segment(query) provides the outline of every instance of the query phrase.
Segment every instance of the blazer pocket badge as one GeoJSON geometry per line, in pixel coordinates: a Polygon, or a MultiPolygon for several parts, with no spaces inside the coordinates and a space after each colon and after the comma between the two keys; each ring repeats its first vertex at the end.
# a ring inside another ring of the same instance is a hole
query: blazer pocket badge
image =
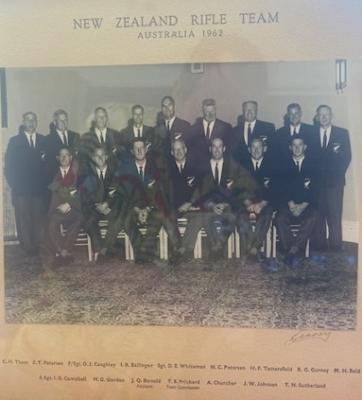
{"type": "Polygon", "coordinates": [[[46,157],[46,153],[44,151],[40,151],[40,156],[42,161],[44,161],[46,157]]]}
{"type": "Polygon", "coordinates": [[[194,185],[195,177],[193,176],[189,176],[191,177],[187,177],[187,184],[190,188],[191,187],[194,185]]]}
{"type": "Polygon", "coordinates": [[[231,179],[229,179],[226,181],[226,185],[228,189],[231,189],[234,183],[235,182],[231,179]]]}
{"type": "Polygon", "coordinates": [[[77,189],[71,189],[70,192],[69,191],[71,197],[74,197],[76,195],[77,191],[77,189]]]}
{"type": "Polygon", "coordinates": [[[267,141],[267,136],[265,135],[260,135],[260,140],[261,138],[264,143],[267,141]]]}
{"type": "Polygon", "coordinates": [[[270,178],[268,177],[264,177],[263,180],[264,187],[267,189],[269,188],[270,180],[270,178]]]}
{"type": "Polygon", "coordinates": [[[309,178],[305,178],[304,181],[304,189],[308,190],[310,189],[311,179],[309,178]]]}
{"type": "Polygon", "coordinates": [[[338,153],[339,153],[341,146],[341,144],[337,142],[336,142],[334,143],[333,144],[333,152],[337,154],[338,153]]]}
{"type": "Polygon", "coordinates": [[[109,197],[111,197],[111,198],[115,195],[116,189],[112,187],[111,187],[108,192],[109,197]]]}
{"type": "Polygon", "coordinates": [[[147,186],[150,188],[152,188],[154,185],[156,181],[154,179],[150,181],[149,181],[147,186]]]}

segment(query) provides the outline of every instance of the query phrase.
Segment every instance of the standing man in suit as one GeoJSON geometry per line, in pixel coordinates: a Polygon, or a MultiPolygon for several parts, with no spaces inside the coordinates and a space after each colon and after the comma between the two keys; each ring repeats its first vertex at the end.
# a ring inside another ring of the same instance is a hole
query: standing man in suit
{"type": "Polygon", "coordinates": [[[105,108],[101,107],[97,107],[94,112],[94,118],[90,130],[81,137],[79,152],[80,166],[82,171],[87,171],[88,167],[90,166],[92,157],[96,148],[103,145],[106,150],[108,161],[112,168],[116,168],[118,154],[117,141],[118,132],[108,127],[108,114],[105,108]]]}
{"type": "Polygon", "coordinates": [[[156,253],[157,247],[157,236],[162,226],[163,226],[167,233],[170,245],[171,255],[170,259],[171,263],[176,261],[176,255],[178,251],[180,238],[179,232],[173,221],[172,217],[165,194],[165,190],[160,173],[153,159],[147,154],[148,148],[143,138],[135,138],[133,142],[132,159],[125,160],[121,165],[117,174],[118,180],[124,184],[127,192],[129,208],[126,217],[125,228],[133,246],[136,263],[158,263],[158,257],[156,253]],[[146,227],[146,233],[143,237],[139,229],[141,227],[146,227]]]}
{"type": "Polygon", "coordinates": [[[80,194],[77,188],[77,166],[73,164],[73,159],[72,150],[65,145],[60,148],[57,158],[58,162],[58,169],[54,176],[53,180],[48,187],[51,194],[50,205],[48,213],[48,219],[43,242],[44,253],[43,257],[46,264],[50,262],[58,265],[62,264],[66,264],[72,261],[73,257],[71,253],[72,248],[75,242],[83,220],[81,209],[80,194]],[[61,234],[61,225],[67,230],[64,238],[61,234]]]}
{"type": "Polygon", "coordinates": [[[317,199],[316,192],[317,186],[315,166],[314,160],[306,154],[306,145],[302,136],[295,135],[292,139],[290,147],[291,155],[285,162],[282,179],[283,181],[283,189],[278,200],[281,206],[276,216],[276,224],[281,241],[285,264],[291,266],[295,258],[304,254],[307,241],[312,234],[317,217],[317,199]],[[290,227],[291,224],[300,224],[300,228],[296,237],[293,237],[290,227]]]}
{"type": "Polygon", "coordinates": [[[258,107],[258,102],[249,100],[242,103],[242,108],[243,112],[242,116],[238,118],[238,125],[233,130],[233,145],[234,149],[233,155],[234,159],[244,166],[249,156],[248,148],[252,138],[256,137],[260,137],[269,148],[273,139],[275,132],[275,127],[273,123],[267,122],[257,119],[258,107]]]}
{"type": "Polygon", "coordinates": [[[144,107],[138,104],[133,106],[131,110],[132,116],[127,127],[120,131],[119,138],[119,148],[121,153],[125,153],[129,154],[133,146],[133,142],[134,138],[143,138],[147,145],[152,145],[154,140],[154,132],[153,128],[148,126],[144,125],[144,107]]]}
{"type": "Polygon", "coordinates": [[[188,211],[192,208],[199,208],[200,212],[195,212],[193,216],[189,219],[183,239],[183,248],[186,254],[191,254],[194,248],[198,232],[202,227],[206,230],[209,247],[209,256],[211,260],[219,259],[225,249],[225,245],[229,236],[233,231],[237,222],[240,211],[244,208],[244,204],[251,199],[256,188],[255,182],[244,168],[240,167],[230,158],[225,156],[225,148],[222,138],[216,137],[211,140],[211,145],[210,149],[211,157],[208,162],[205,175],[201,179],[191,198],[191,202],[187,204],[188,206],[183,207],[183,211],[188,211]]]}
{"type": "Polygon", "coordinates": [[[220,138],[222,141],[225,148],[226,155],[229,155],[231,150],[230,146],[231,142],[231,130],[232,128],[230,124],[221,120],[216,117],[216,103],[214,99],[203,99],[202,106],[203,117],[198,119],[191,129],[190,147],[195,158],[199,160],[202,164],[207,165],[210,157],[210,150],[211,142],[216,138],[220,138]]]}
{"type": "Polygon", "coordinates": [[[329,232],[328,243],[329,249],[333,251],[342,251],[342,222],[343,200],[345,181],[345,175],[351,160],[351,148],[348,129],[337,127],[332,124],[333,115],[331,107],[327,105],[320,105],[317,109],[317,119],[319,126],[313,131],[313,139],[311,143],[311,151],[317,162],[317,170],[319,186],[318,218],[313,237],[313,247],[318,250],[324,250],[327,248],[326,225],[327,223],[329,232]]]}
{"type": "Polygon", "coordinates": [[[98,263],[103,263],[111,253],[115,241],[121,225],[119,221],[123,221],[126,204],[124,193],[121,186],[115,178],[114,171],[110,165],[107,150],[104,145],[98,145],[93,151],[91,158],[92,163],[87,175],[83,179],[80,185],[82,208],[84,216],[84,227],[91,239],[94,256],[94,260],[98,263]],[[102,219],[108,221],[107,233],[104,239],[102,238],[99,223],[102,219]]]}
{"type": "Polygon", "coordinates": [[[49,181],[51,182],[54,176],[58,171],[58,165],[59,150],[65,146],[71,150],[72,154],[72,162],[75,162],[74,157],[77,155],[80,141],[80,134],[68,129],[68,115],[66,111],[59,109],[54,112],[49,134],[45,137],[46,141],[47,157],[48,166],[47,167],[49,174],[49,181]]]}
{"type": "Polygon", "coordinates": [[[45,137],[37,132],[37,115],[33,112],[26,112],[23,116],[23,123],[19,130],[19,134],[10,139],[5,155],[5,175],[12,192],[12,198],[15,214],[17,233],[21,248],[27,255],[32,256],[38,255],[41,242],[46,208],[45,198],[47,189],[46,164],[46,154],[45,137]]]}
{"type": "Polygon", "coordinates": [[[255,137],[251,139],[249,147],[250,156],[246,165],[246,169],[256,181],[259,186],[256,191],[255,196],[249,203],[246,208],[247,212],[243,215],[246,223],[255,218],[255,230],[252,231],[250,224],[246,239],[247,243],[247,250],[249,257],[254,261],[264,261],[265,258],[260,250],[265,239],[272,220],[273,212],[275,208],[275,197],[277,186],[276,170],[273,162],[270,157],[266,153],[266,143],[259,137],[255,137]]]}
{"type": "Polygon", "coordinates": [[[275,159],[280,161],[280,156],[287,159],[290,155],[290,147],[291,139],[296,135],[302,136],[307,146],[306,152],[310,151],[309,150],[310,143],[313,127],[314,126],[302,122],[302,111],[301,106],[297,103],[292,103],[287,106],[287,111],[285,119],[285,125],[277,130],[275,137],[275,139],[272,144],[275,159]]]}

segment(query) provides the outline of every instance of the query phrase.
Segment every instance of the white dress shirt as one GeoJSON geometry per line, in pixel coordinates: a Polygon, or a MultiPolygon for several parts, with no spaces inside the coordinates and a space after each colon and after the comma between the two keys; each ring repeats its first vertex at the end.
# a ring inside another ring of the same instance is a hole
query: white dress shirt
{"type": "Polygon", "coordinates": [[[102,130],[101,130],[97,128],[95,128],[95,132],[100,143],[102,143],[101,137],[103,137],[103,141],[106,142],[106,138],[107,128],[105,128],[102,130]]]}
{"type": "Polygon", "coordinates": [[[299,172],[301,171],[302,165],[305,157],[304,154],[301,158],[297,159],[296,160],[293,156],[293,160],[296,166],[298,166],[298,162],[299,164],[299,172]]]}
{"type": "Polygon", "coordinates": [[[176,116],[173,116],[171,119],[167,120],[165,120],[165,124],[166,128],[169,128],[167,129],[171,130],[174,122],[176,118],[176,116]]]}
{"type": "Polygon", "coordinates": [[[25,134],[27,138],[30,148],[31,147],[33,146],[32,143],[33,142],[35,148],[36,146],[36,132],[32,133],[25,132],[25,134]]]}
{"type": "Polygon", "coordinates": [[[298,134],[300,133],[301,125],[302,124],[298,124],[297,126],[290,125],[290,134],[292,137],[295,133],[298,134]]]}
{"type": "Polygon", "coordinates": [[[180,173],[182,173],[183,170],[185,166],[185,161],[181,162],[183,163],[176,162],[177,167],[180,173]]]}
{"type": "Polygon", "coordinates": [[[253,164],[254,170],[255,171],[256,171],[256,167],[258,164],[258,168],[260,168],[263,160],[263,157],[258,160],[253,159],[255,158],[251,158],[253,164]]]}
{"type": "Polygon", "coordinates": [[[139,127],[133,126],[133,131],[135,139],[136,138],[138,137],[138,129],[140,132],[140,137],[143,137],[143,125],[142,125],[139,127]]]}
{"type": "Polygon", "coordinates": [[[141,167],[142,169],[142,177],[143,179],[145,175],[146,161],[145,159],[143,163],[141,163],[136,161],[136,165],[138,173],[139,174],[141,174],[141,167]]]}
{"type": "Polygon", "coordinates": [[[219,185],[221,178],[223,166],[223,158],[219,160],[210,159],[211,167],[214,179],[215,179],[215,175],[216,163],[218,167],[218,172],[219,176],[218,177],[218,182],[217,182],[219,185]]]}
{"type": "Polygon", "coordinates": [[[102,179],[101,176],[101,171],[103,175],[103,179],[105,179],[106,174],[107,170],[107,166],[105,166],[102,170],[97,167],[96,169],[98,177],[100,178],[98,179],[102,179]]]}
{"type": "Polygon", "coordinates": [[[323,147],[323,140],[325,132],[326,132],[327,137],[326,148],[328,145],[331,133],[331,131],[332,127],[330,126],[327,128],[320,127],[320,139],[321,147],[323,147]]]}
{"type": "Polygon", "coordinates": [[[66,129],[64,132],[63,132],[59,130],[57,130],[58,135],[64,145],[68,145],[69,143],[68,133],[66,129]],[[66,142],[64,142],[64,135],[66,139],[66,142]]]}
{"type": "Polygon", "coordinates": [[[209,124],[209,130],[210,138],[215,124],[215,120],[214,120],[210,122],[209,122],[204,119],[203,120],[203,124],[205,137],[207,133],[207,128],[209,124]]]}
{"type": "Polygon", "coordinates": [[[60,166],[60,170],[63,180],[64,178],[68,173],[70,168],[70,167],[70,166],[65,169],[61,167],[60,166]]]}
{"type": "Polygon", "coordinates": [[[253,132],[255,127],[256,121],[255,119],[254,121],[250,122],[245,121],[244,124],[244,140],[247,146],[249,146],[248,139],[248,128],[250,124],[251,131],[251,135],[253,132]]]}

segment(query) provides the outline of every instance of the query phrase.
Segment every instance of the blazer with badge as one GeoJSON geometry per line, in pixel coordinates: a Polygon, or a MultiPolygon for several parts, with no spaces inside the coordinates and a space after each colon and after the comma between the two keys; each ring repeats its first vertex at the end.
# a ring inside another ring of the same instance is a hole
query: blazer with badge
{"type": "Polygon", "coordinates": [[[81,206],[80,195],[79,191],[77,187],[77,172],[75,167],[70,166],[67,173],[64,178],[59,168],[54,177],[52,182],[48,187],[51,193],[51,198],[50,203],[49,210],[48,214],[50,215],[55,212],[58,206],[65,203],[69,204],[73,210],[81,211],[81,206]]]}
{"type": "Polygon", "coordinates": [[[257,183],[245,169],[237,164],[230,158],[225,157],[223,163],[219,184],[215,181],[210,160],[207,171],[200,181],[197,188],[192,196],[192,202],[194,206],[198,206],[208,211],[213,204],[221,203],[225,203],[229,204],[231,211],[236,212],[244,207],[244,200],[255,198],[255,193],[257,189],[257,183]]]}
{"type": "Polygon", "coordinates": [[[288,201],[293,201],[298,204],[306,202],[313,207],[317,207],[317,194],[318,182],[315,167],[315,162],[310,156],[306,155],[299,170],[295,162],[291,156],[284,162],[283,173],[280,177],[280,183],[278,203],[282,207],[287,207],[288,201]]]}
{"type": "MultiPolygon", "coordinates": [[[[233,150],[232,154],[234,159],[241,164],[245,166],[249,156],[248,146],[245,141],[244,136],[244,122],[245,122],[243,118],[239,118],[237,126],[233,128],[232,135],[232,144],[233,150]]],[[[275,125],[272,123],[256,119],[255,123],[254,128],[251,134],[250,141],[255,137],[261,138],[267,146],[271,146],[273,143],[275,132],[275,125]]]]}
{"type": "Polygon", "coordinates": [[[170,207],[173,211],[177,211],[180,206],[187,202],[191,202],[191,197],[197,186],[200,179],[200,172],[197,168],[194,162],[191,161],[189,157],[187,157],[182,171],[181,173],[179,169],[174,158],[170,159],[169,166],[169,183],[170,187],[169,192],[169,197],[170,207]]]}
{"type": "MultiPolygon", "coordinates": [[[[50,131],[49,135],[45,136],[45,143],[47,156],[47,160],[49,176],[50,182],[57,171],[58,166],[58,162],[56,158],[58,155],[61,147],[65,146],[56,129],[52,127],[50,131]]],[[[72,152],[73,158],[77,153],[79,148],[80,142],[80,135],[73,131],[67,129],[67,134],[68,142],[66,146],[69,147],[72,152]]]]}
{"type": "Polygon", "coordinates": [[[276,201],[277,179],[277,170],[275,166],[270,157],[264,156],[257,170],[255,169],[250,154],[245,166],[246,169],[256,181],[258,184],[258,188],[255,194],[255,200],[257,201],[266,200],[274,209],[276,206],[276,201]]]}
{"type": "Polygon", "coordinates": [[[45,196],[47,189],[47,183],[46,163],[47,157],[45,136],[36,133],[35,148],[31,147],[25,133],[22,128],[16,136],[11,137],[5,154],[5,175],[13,195],[24,196],[45,196]]]}
{"type": "MultiPolygon", "coordinates": [[[[132,147],[132,143],[135,137],[132,123],[128,125],[128,126],[119,132],[118,139],[118,148],[121,153],[130,151],[132,147]]],[[[142,137],[144,141],[145,139],[146,144],[153,144],[154,140],[154,129],[149,126],[143,125],[142,130],[142,137]]]]}
{"type": "Polygon", "coordinates": [[[328,144],[326,149],[322,149],[322,146],[320,136],[320,127],[314,129],[310,145],[310,152],[315,160],[318,177],[321,186],[326,187],[340,187],[345,185],[345,175],[351,160],[351,148],[348,129],[332,126],[328,144]]]}

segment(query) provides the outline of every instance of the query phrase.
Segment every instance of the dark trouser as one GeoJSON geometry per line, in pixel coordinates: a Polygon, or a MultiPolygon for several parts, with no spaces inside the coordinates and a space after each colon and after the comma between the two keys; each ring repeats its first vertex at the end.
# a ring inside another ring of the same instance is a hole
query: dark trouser
{"type": "Polygon", "coordinates": [[[234,231],[236,218],[231,212],[226,212],[221,215],[218,215],[211,211],[201,212],[203,211],[197,211],[193,212],[189,212],[185,216],[187,219],[187,226],[182,240],[183,246],[188,252],[192,252],[194,249],[197,236],[200,230],[204,227],[207,237],[208,247],[211,252],[219,250],[224,247],[230,234],[234,231]]]}
{"type": "Polygon", "coordinates": [[[109,249],[113,244],[117,236],[120,229],[119,214],[118,210],[114,209],[107,215],[103,215],[94,210],[90,215],[85,216],[85,220],[84,227],[91,239],[93,251],[97,253],[103,248],[109,249]],[[108,221],[107,233],[104,240],[101,235],[101,230],[98,222],[102,220],[108,221]]]}
{"type": "Polygon", "coordinates": [[[312,244],[314,248],[324,250],[327,246],[326,223],[328,224],[329,235],[328,240],[330,249],[335,250],[341,249],[342,245],[342,220],[343,200],[344,186],[334,187],[320,188],[318,203],[318,213],[317,220],[312,238],[312,244]]]}
{"type": "Polygon", "coordinates": [[[275,222],[277,227],[283,250],[287,253],[293,246],[299,250],[304,251],[307,242],[311,235],[314,228],[317,217],[317,211],[310,206],[308,206],[302,213],[299,217],[295,217],[290,211],[288,207],[281,210],[277,213],[275,222]],[[295,237],[294,237],[290,227],[291,224],[296,224],[300,225],[299,231],[295,237]]]}
{"type": "Polygon", "coordinates": [[[273,208],[270,206],[265,206],[262,210],[260,214],[256,216],[255,228],[254,230],[250,221],[248,213],[244,213],[240,215],[239,221],[239,233],[241,244],[241,251],[244,252],[254,248],[259,250],[262,246],[265,240],[268,230],[270,226],[273,214],[273,208]]]}
{"type": "Polygon", "coordinates": [[[138,215],[132,210],[126,221],[125,226],[126,233],[127,233],[132,244],[136,260],[151,261],[157,257],[157,236],[159,233],[162,226],[164,228],[168,236],[168,240],[170,244],[171,256],[173,255],[178,248],[180,243],[180,234],[176,225],[174,218],[167,216],[156,210],[151,211],[148,216],[147,223],[144,227],[146,228],[146,232],[143,236],[139,229],[143,227],[139,225],[138,219],[138,215]]]}
{"type": "Polygon", "coordinates": [[[43,235],[44,223],[46,211],[46,207],[44,197],[40,196],[29,196],[13,195],[13,202],[15,214],[17,233],[21,248],[28,254],[31,255],[37,254],[40,248],[43,235]]]}

